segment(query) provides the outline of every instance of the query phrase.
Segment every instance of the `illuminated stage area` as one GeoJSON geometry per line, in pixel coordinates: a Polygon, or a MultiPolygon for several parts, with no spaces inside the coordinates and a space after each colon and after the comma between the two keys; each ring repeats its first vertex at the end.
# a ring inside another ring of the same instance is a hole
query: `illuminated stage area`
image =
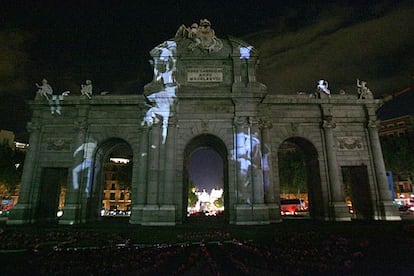
{"type": "Polygon", "coordinates": [[[101,220],[103,199],[111,206],[111,198],[104,198],[108,176],[104,167],[111,158],[127,158],[131,167],[130,188],[128,192],[128,206],[121,207],[128,213],[130,224],[165,226],[187,223],[193,178],[190,171],[192,157],[201,149],[214,152],[220,166],[219,179],[221,194],[219,206],[225,223],[239,225],[268,224],[281,221],[281,177],[279,152],[287,142],[303,153],[304,181],[307,188],[307,210],[312,219],[336,221],[348,221],[352,218],[367,220],[401,220],[398,210],[393,204],[387,181],[378,134],[376,111],[383,101],[376,99],[363,81],[358,84],[359,94],[330,91],[327,80],[315,80],[312,93],[288,95],[268,93],[266,86],[256,80],[258,54],[255,48],[247,43],[233,37],[217,38],[209,20],[204,19],[190,27],[181,25],[175,36],[161,43],[150,52],[153,78],[139,95],[112,95],[108,93],[94,93],[90,79],[81,88],[81,92],[52,95],[46,81],[40,85],[37,96],[30,104],[33,115],[28,127],[31,133],[18,202],[8,220],[8,224],[22,224],[39,222],[56,222],[69,225],[101,220]],[[350,215],[348,205],[350,199],[356,213],[350,215]],[[353,192],[348,194],[343,187],[347,187],[353,192]],[[64,184],[65,194],[60,193],[64,184]],[[61,216],[56,218],[58,208],[61,216]]]}

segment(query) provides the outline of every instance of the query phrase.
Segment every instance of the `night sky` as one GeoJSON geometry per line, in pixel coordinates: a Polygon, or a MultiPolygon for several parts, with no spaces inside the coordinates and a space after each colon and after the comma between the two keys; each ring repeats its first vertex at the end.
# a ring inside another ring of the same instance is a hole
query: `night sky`
{"type": "Polygon", "coordinates": [[[3,2],[0,12],[0,129],[15,130],[18,135],[25,132],[25,126],[30,117],[26,102],[34,98],[36,90],[34,83],[46,78],[58,94],[69,89],[73,94],[79,93],[79,87],[87,78],[93,81],[95,92],[110,91],[114,94],[141,94],[144,85],[151,80],[152,71],[148,62],[150,49],[173,36],[181,23],[187,26],[204,18],[208,18],[219,39],[229,35],[238,37],[258,48],[261,62],[258,71],[258,80],[268,85],[268,93],[285,94],[314,91],[317,79],[327,79],[333,94],[343,89],[349,93],[356,93],[355,79],[359,78],[367,81],[369,87],[376,96],[397,91],[412,84],[414,57],[414,6],[413,1],[328,1],[280,1],[128,1],[17,1],[3,2]]]}
{"type": "Polygon", "coordinates": [[[213,150],[209,149],[201,149],[194,152],[191,156],[189,164],[189,177],[195,186],[199,191],[203,191],[204,188],[208,194],[210,193],[212,188],[217,189],[223,188],[223,161],[218,153],[213,150]]]}

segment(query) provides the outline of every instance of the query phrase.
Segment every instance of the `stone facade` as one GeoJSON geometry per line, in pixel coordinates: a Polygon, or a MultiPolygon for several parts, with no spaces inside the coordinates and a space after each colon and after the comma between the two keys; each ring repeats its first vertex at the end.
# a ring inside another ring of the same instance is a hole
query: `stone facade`
{"type": "Polygon", "coordinates": [[[192,35],[192,29],[182,26],[176,36],[151,50],[154,78],[144,89],[143,95],[95,95],[91,97],[71,95],[63,97],[59,102],[61,114],[51,114],[49,103],[39,95],[31,104],[33,116],[28,128],[31,132],[29,149],[26,159],[19,201],[8,221],[11,225],[40,221],[41,200],[53,200],[55,188],[45,188],[54,185],[45,174],[47,168],[56,168],[62,171],[68,182],[63,216],[58,221],[62,224],[75,224],[97,219],[101,205],[103,184],[100,166],[108,157],[111,149],[120,145],[129,148],[133,161],[130,223],[145,225],[177,225],[185,222],[187,208],[186,204],[189,179],[188,164],[191,153],[202,147],[215,150],[223,160],[224,173],[225,217],[227,223],[240,225],[253,224],[265,224],[280,221],[280,192],[277,151],[284,141],[294,142],[305,152],[311,216],[316,219],[342,221],[351,219],[345,200],[343,185],[343,168],[363,168],[366,203],[361,205],[361,219],[400,220],[398,210],[392,203],[382,156],[375,113],[382,101],[371,98],[359,99],[357,95],[334,94],[311,97],[307,95],[275,95],[266,91],[266,86],[256,81],[257,52],[253,47],[235,38],[218,39],[205,20],[192,35]],[[49,191],[50,198],[45,199],[44,191],[49,191]]]}

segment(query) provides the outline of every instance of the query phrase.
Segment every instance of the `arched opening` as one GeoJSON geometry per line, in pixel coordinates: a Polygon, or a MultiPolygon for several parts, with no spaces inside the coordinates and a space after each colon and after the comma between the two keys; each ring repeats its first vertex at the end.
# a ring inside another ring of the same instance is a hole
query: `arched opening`
{"type": "Polygon", "coordinates": [[[341,167],[342,174],[343,178],[343,183],[345,198],[345,200],[349,208],[349,212],[353,215],[353,218],[360,219],[368,220],[374,218],[374,212],[372,204],[371,194],[369,184],[367,168],[365,165],[361,164],[360,166],[345,166],[341,167]]]}
{"type": "Polygon", "coordinates": [[[227,150],[223,142],[218,138],[212,135],[205,134],[194,138],[187,146],[184,153],[183,188],[183,222],[205,221],[206,219],[226,222],[228,215],[226,211],[228,204],[227,200],[228,196],[227,150]]]}
{"type": "Polygon", "coordinates": [[[131,204],[131,191],[133,158],[132,149],[128,143],[121,139],[114,138],[106,141],[99,146],[96,152],[94,161],[94,166],[93,183],[91,189],[91,195],[88,204],[88,216],[89,220],[100,220],[114,218],[127,218],[130,216],[131,204]]]}
{"type": "Polygon", "coordinates": [[[317,151],[314,146],[307,140],[299,137],[293,137],[284,141],[281,145],[278,150],[279,178],[280,187],[281,209],[281,213],[282,217],[287,218],[291,216],[302,217],[323,218],[323,208],[322,191],[317,151]]]}

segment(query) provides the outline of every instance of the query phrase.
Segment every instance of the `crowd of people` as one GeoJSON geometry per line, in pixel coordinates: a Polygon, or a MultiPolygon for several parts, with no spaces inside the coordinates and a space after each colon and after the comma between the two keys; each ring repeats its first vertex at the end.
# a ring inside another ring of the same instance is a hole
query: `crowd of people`
{"type": "Polygon", "coordinates": [[[138,244],[126,234],[92,231],[26,231],[28,232],[6,230],[0,231],[0,251],[3,271],[7,274],[68,275],[79,273],[91,275],[104,275],[118,273],[140,275],[190,275],[202,272],[205,275],[235,274],[242,275],[270,275],[276,273],[291,275],[301,275],[311,273],[332,273],[336,272],[351,273],[364,259],[364,250],[368,245],[368,241],[351,239],[336,235],[322,238],[321,233],[313,231],[293,234],[288,237],[278,237],[266,243],[249,240],[240,240],[225,231],[197,232],[187,232],[177,235],[172,242],[157,244],[138,244]]]}

